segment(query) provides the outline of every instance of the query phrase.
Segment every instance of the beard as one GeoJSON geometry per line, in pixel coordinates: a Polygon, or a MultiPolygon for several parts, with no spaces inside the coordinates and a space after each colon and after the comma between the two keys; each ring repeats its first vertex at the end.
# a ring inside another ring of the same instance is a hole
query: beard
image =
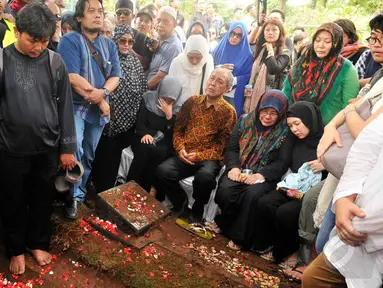
{"type": "Polygon", "coordinates": [[[91,34],[93,34],[100,33],[101,31],[101,27],[99,28],[84,28],[82,29],[91,34]]]}

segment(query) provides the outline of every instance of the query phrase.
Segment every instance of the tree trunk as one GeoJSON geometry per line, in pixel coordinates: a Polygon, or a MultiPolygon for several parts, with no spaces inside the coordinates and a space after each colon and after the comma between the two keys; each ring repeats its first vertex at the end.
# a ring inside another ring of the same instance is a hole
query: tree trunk
{"type": "Polygon", "coordinates": [[[326,7],[327,4],[327,0],[321,0],[321,3],[323,7],[326,7]]]}
{"type": "Polygon", "coordinates": [[[311,0],[310,2],[310,6],[313,10],[314,9],[316,8],[317,0],[311,0]]]}
{"type": "Polygon", "coordinates": [[[278,8],[285,13],[286,4],[287,0],[278,0],[278,8]]]}

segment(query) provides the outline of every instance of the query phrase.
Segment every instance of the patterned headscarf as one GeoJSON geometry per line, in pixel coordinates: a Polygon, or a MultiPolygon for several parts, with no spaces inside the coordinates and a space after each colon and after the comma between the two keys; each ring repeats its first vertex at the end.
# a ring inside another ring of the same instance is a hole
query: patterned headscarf
{"type": "Polygon", "coordinates": [[[314,44],[299,58],[289,74],[289,79],[292,89],[292,98],[294,102],[303,100],[313,102],[319,107],[330,91],[334,83],[336,78],[344,63],[344,58],[340,55],[343,43],[343,31],[341,27],[334,23],[327,23],[320,26],[313,37],[313,44],[319,32],[326,31],[332,35],[332,47],[328,55],[322,59],[318,58],[314,50],[314,44]]]}
{"type": "MultiPolygon", "coordinates": [[[[111,94],[110,103],[112,117],[110,122],[104,130],[104,134],[108,135],[109,137],[113,137],[134,127],[141,102],[142,96],[147,91],[147,81],[140,61],[134,54],[123,54],[119,53],[120,65],[122,74],[117,89],[111,94]]],[[[125,24],[121,24],[116,26],[112,40],[117,44],[118,40],[127,33],[134,35],[131,27],[125,24]]]]}
{"type": "Polygon", "coordinates": [[[133,38],[134,36],[134,32],[130,25],[126,24],[117,24],[113,32],[113,34],[112,41],[116,43],[116,45],[118,41],[123,35],[128,34],[132,35],[133,38]]]}
{"type": "Polygon", "coordinates": [[[239,120],[239,127],[240,139],[239,143],[240,149],[240,157],[241,167],[251,169],[256,172],[269,163],[269,153],[279,148],[286,137],[288,131],[285,119],[285,114],[288,108],[288,101],[286,96],[282,91],[273,89],[263,94],[256,108],[251,112],[239,120]],[[272,127],[264,127],[260,120],[260,111],[267,108],[272,108],[276,110],[279,115],[277,122],[272,127]]]}

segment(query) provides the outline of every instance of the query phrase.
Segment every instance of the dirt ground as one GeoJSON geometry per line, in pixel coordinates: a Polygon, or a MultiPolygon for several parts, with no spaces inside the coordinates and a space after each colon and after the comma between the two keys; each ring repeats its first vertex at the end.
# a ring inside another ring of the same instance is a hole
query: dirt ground
{"type": "Polygon", "coordinates": [[[161,221],[143,236],[137,237],[125,234],[118,230],[113,224],[98,218],[94,210],[82,206],[81,211],[82,218],[71,223],[61,217],[61,209],[57,209],[53,217],[54,227],[54,233],[52,239],[52,252],[54,256],[53,262],[45,267],[39,267],[28,254],[27,259],[26,273],[18,277],[8,272],[8,261],[4,255],[4,249],[0,242],[0,287],[134,287],[141,288],[200,287],[299,287],[297,283],[290,282],[279,271],[279,267],[249,252],[235,252],[226,247],[228,239],[218,235],[211,240],[206,240],[191,234],[175,224],[175,218],[170,216],[161,221]]]}

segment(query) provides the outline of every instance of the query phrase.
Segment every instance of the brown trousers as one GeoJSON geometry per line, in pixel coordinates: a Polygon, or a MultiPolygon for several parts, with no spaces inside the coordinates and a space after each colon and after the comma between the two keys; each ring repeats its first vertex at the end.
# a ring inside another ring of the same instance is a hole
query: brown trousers
{"type": "Polygon", "coordinates": [[[306,269],[304,272],[302,282],[302,288],[314,288],[318,287],[325,288],[334,288],[347,287],[344,277],[326,260],[326,256],[322,252],[306,269]]]}

